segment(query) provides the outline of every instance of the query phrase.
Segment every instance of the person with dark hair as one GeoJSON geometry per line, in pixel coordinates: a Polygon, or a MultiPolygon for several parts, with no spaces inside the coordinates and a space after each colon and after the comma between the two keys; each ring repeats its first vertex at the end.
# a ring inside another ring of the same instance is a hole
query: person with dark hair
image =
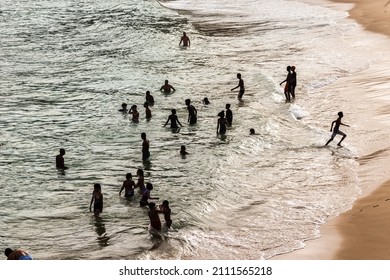
{"type": "Polygon", "coordinates": [[[125,190],[124,197],[127,198],[134,196],[134,193],[135,183],[132,179],[132,175],[131,173],[127,173],[126,175],[126,179],[123,183],[123,184],[119,193],[119,197],[124,189],[124,192],[125,190]]]}
{"type": "Polygon", "coordinates": [[[169,201],[165,199],[161,205],[159,205],[160,210],[159,212],[163,213],[167,228],[170,228],[172,224],[171,215],[171,210],[169,206],[169,201]]]}
{"type": "Polygon", "coordinates": [[[32,260],[32,257],[25,251],[21,249],[12,250],[11,248],[6,248],[4,253],[7,258],[7,260],[32,260]]]}
{"type": "Polygon", "coordinates": [[[149,120],[152,116],[151,111],[149,107],[149,103],[148,102],[144,102],[145,114],[146,119],[149,120]]]}
{"type": "Polygon", "coordinates": [[[226,104],[226,117],[227,123],[230,127],[232,124],[233,118],[233,114],[231,108],[230,110],[231,105],[230,104],[226,104]]]}
{"type": "Polygon", "coordinates": [[[130,114],[132,114],[132,121],[138,123],[139,121],[139,113],[137,109],[137,105],[132,105],[130,110],[129,113],[130,114]]]}
{"type": "Polygon", "coordinates": [[[159,217],[158,212],[156,208],[156,204],[154,202],[150,202],[148,205],[149,209],[148,214],[150,221],[150,230],[161,231],[161,221],[159,217]]]}
{"type": "Polygon", "coordinates": [[[144,193],[142,192],[144,192],[146,188],[145,189],[144,176],[144,171],[142,169],[138,169],[137,172],[138,179],[136,184],[135,187],[138,188],[139,188],[139,193],[142,194],[144,193]]]}
{"type": "Polygon", "coordinates": [[[175,88],[171,85],[170,85],[168,80],[165,80],[165,82],[163,86],[161,86],[160,91],[162,91],[167,94],[171,93],[171,91],[174,92],[175,90],[175,88]]]}
{"type": "Polygon", "coordinates": [[[217,134],[221,134],[222,135],[226,133],[227,123],[227,121],[225,117],[225,113],[224,111],[220,111],[222,112],[218,113],[219,118],[217,124],[217,134]]]}
{"type": "Polygon", "coordinates": [[[242,78],[241,79],[241,74],[239,73],[238,72],[237,77],[239,80],[239,82],[237,86],[231,89],[231,91],[235,90],[235,89],[239,88],[239,90],[238,99],[241,100],[243,95],[245,91],[244,82],[242,78]]]}
{"type": "Polygon", "coordinates": [[[172,109],[171,112],[172,113],[168,118],[164,126],[165,127],[168,123],[170,120],[170,127],[173,129],[177,129],[178,127],[178,123],[181,127],[182,125],[178,119],[177,115],[176,114],[176,110],[174,109],[172,109]]]}
{"type": "Polygon", "coordinates": [[[56,156],[56,168],[59,169],[67,169],[67,168],[64,163],[64,157],[63,157],[65,154],[65,149],[61,148],[60,151],[59,155],[56,156]]]}
{"type": "Polygon", "coordinates": [[[197,111],[195,107],[191,104],[191,100],[190,99],[186,99],[185,102],[187,106],[187,109],[189,114],[188,116],[188,120],[189,124],[196,124],[197,120],[197,111]]]}
{"type": "Polygon", "coordinates": [[[252,127],[250,130],[250,135],[254,135],[255,133],[255,131],[252,127]]]}
{"type": "Polygon", "coordinates": [[[180,154],[183,156],[187,155],[188,153],[186,150],[186,146],[185,145],[181,145],[180,154]]]}
{"type": "Polygon", "coordinates": [[[291,66],[287,66],[286,70],[287,70],[288,73],[286,79],[279,84],[282,85],[285,81],[286,83],[286,84],[284,88],[284,93],[286,98],[286,102],[291,102],[290,90],[291,90],[290,84],[292,77],[291,70],[291,66]]]}
{"type": "Polygon", "coordinates": [[[94,206],[94,215],[97,216],[99,216],[101,212],[102,214],[103,208],[103,195],[101,191],[101,185],[97,183],[98,184],[94,184],[94,189],[92,193],[92,196],[90,204],[90,211],[92,211],[92,203],[94,206]]]}
{"type": "Polygon", "coordinates": [[[121,107],[123,107],[117,111],[124,113],[127,113],[128,109],[127,111],[127,104],[126,103],[122,103],[121,107]]]}
{"type": "Polygon", "coordinates": [[[183,32],[183,37],[182,35],[181,39],[179,43],[179,47],[181,44],[182,42],[184,47],[189,47],[190,45],[190,40],[188,36],[187,37],[186,32],[183,32]]]}
{"type": "Polygon", "coordinates": [[[296,68],[295,66],[291,66],[291,79],[289,85],[290,89],[289,89],[293,102],[295,99],[295,90],[297,83],[297,79],[295,70],[296,68]]]}
{"type": "Polygon", "coordinates": [[[210,103],[209,99],[206,97],[203,99],[203,104],[205,105],[209,105],[210,103]]]}
{"type": "Polygon", "coordinates": [[[332,122],[330,130],[332,133],[332,129],[333,131],[331,138],[329,139],[325,145],[328,145],[334,138],[337,134],[343,136],[337,145],[340,146],[341,146],[341,142],[345,139],[346,135],[346,134],[339,130],[340,125],[343,125],[349,127],[349,125],[342,123],[341,120],[343,116],[343,112],[338,112],[338,118],[334,121],[332,122]],[[333,130],[333,125],[335,125],[334,128],[333,130]]]}
{"type": "Polygon", "coordinates": [[[148,160],[146,159],[150,158],[149,144],[149,140],[146,137],[146,133],[142,132],[144,133],[141,133],[141,139],[143,140],[142,147],[142,160],[148,160]]]}
{"type": "Polygon", "coordinates": [[[150,93],[150,91],[146,91],[146,102],[148,102],[149,106],[153,106],[154,104],[154,98],[150,93]]]}
{"type": "Polygon", "coordinates": [[[153,190],[153,186],[152,183],[148,182],[146,185],[146,190],[143,192],[142,197],[140,201],[140,205],[141,207],[146,206],[149,204],[149,199],[159,199],[159,197],[151,197],[151,191],[153,190]]]}

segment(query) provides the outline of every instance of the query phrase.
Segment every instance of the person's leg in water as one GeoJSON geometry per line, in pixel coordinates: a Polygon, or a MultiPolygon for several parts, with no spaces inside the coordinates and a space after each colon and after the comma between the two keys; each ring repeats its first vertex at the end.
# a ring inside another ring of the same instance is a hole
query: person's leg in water
{"type": "Polygon", "coordinates": [[[343,135],[341,139],[337,145],[340,146],[341,146],[341,142],[346,138],[346,134],[341,134],[343,135]]]}

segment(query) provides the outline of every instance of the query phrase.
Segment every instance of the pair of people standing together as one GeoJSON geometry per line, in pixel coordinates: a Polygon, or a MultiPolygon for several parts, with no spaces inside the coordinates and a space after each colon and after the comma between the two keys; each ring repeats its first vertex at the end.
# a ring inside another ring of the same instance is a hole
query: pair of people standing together
{"type": "Polygon", "coordinates": [[[279,84],[282,85],[283,83],[287,83],[285,84],[284,93],[286,98],[286,102],[290,102],[295,100],[295,88],[297,84],[296,72],[295,71],[295,66],[287,66],[287,69],[286,69],[288,73],[286,79],[279,84]]]}

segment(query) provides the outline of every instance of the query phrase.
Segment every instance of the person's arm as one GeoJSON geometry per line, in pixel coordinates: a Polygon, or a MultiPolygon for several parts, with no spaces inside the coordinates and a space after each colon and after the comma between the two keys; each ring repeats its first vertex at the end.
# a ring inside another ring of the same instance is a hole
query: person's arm
{"type": "Polygon", "coordinates": [[[174,87],[172,85],[171,87],[172,91],[176,91],[174,87]]]}
{"type": "Polygon", "coordinates": [[[93,201],[94,201],[94,193],[92,193],[92,196],[89,209],[91,210],[89,211],[93,211],[91,209],[93,201]]]}
{"type": "Polygon", "coordinates": [[[167,125],[170,119],[170,118],[169,116],[165,124],[164,123],[164,127],[167,125]]]}
{"type": "Polygon", "coordinates": [[[232,91],[238,88],[240,85],[237,85],[237,86],[231,89],[231,91],[232,91]]]}
{"type": "Polygon", "coordinates": [[[340,124],[345,126],[350,127],[349,125],[345,124],[340,122],[340,124]]]}
{"type": "Polygon", "coordinates": [[[120,190],[119,195],[120,197],[121,195],[121,194],[125,187],[125,182],[123,182],[123,184],[120,190]]]}
{"type": "Polygon", "coordinates": [[[102,202],[104,202],[103,198],[103,194],[101,192],[101,212],[103,212],[103,207],[104,203],[102,202]]]}
{"type": "Polygon", "coordinates": [[[331,125],[330,131],[332,132],[333,128],[333,126],[336,121],[333,121],[331,125]]]}
{"type": "Polygon", "coordinates": [[[182,125],[177,117],[177,121],[180,126],[182,126],[182,125]]]}
{"type": "Polygon", "coordinates": [[[217,134],[220,134],[218,133],[219,131],[220,122],[218,118],[217,127],[217,134]]]}

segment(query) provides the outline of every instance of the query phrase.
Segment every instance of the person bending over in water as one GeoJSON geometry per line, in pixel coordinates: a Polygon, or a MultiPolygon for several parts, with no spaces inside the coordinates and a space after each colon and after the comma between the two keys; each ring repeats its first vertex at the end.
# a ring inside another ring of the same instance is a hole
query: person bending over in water
{"type": "Polygon", "coordinates": [[[175,91],[175,88],[174,87],[170,85],[168,80],[165,80],[165,82],[163,86],[161,86],[160,91],[164,91],[163,92],[168,94],[175,91]]]}
{"type": "Polygon", "coordinates": [[[90,204],[90,211],[92,211],[92,203],[94,206],[94,215],[97,216],[99,216],[101,212],[102,214],[103,208],[103,195],[101,191],[101,185],[99,184],[94,184],[94,189],[92,193],[92,196],[90,204]]]}
{"type": "Polygon", "coordinates": [[[242,78],[241,79],[241,74],[239,73],[238,72],[237,77],[239,80],[239,84],[235,87],[230,90],[232,91],[238,88],[239,88],[239,90],[238,99],[241,100],[243,95],[245,91],[244,82],[242,78]]]}
{"type": "Polygon", "coordinates": [[[178,119],[177,115],[176,114],[176,110],[174,109],[172,109],[171,112],[172,113],[168,118],[164,126],[165,127],[169,122],[170,120],[170,127],[173,129],[177,129],[178,127],[178,123],[181,127],[182,125],[178,119]]]}
{"type": "Polygon", "coordinates": [[[127,173],[126,175],[126,179],[123,183],[122,187],[119,193],[119,197],[124,189],[125,191],[124,197],[127,198],[132,197],[134,194],[135,183],[132,179],[132,175],[131,173],[127,173]]]}
{"type": "Polygon", "coordinates": [[[64,157],[63,157],[65,154],[65,149],[61,148],[60,151],[59,155],[56,156],[56,168],[59,169],[67,169],[67,168],[64,164],[64,157]]]}
{"type": "Polygon", "coordinates": [[[32,260],[32,257],[25,251],[21,249],[12,250],[11,248],[6,248],[4,253],[7,258],[7,260],[32,260]]]}
{"type": "Polygon", "coordinates": [[[183,37],[182,35],[181,39],[179,43],[179,47],[181,44],[182,42],[184,47],[189,47],[190,45],[190,40],[188,36],[187,37],[186,32],[183,32],[183,37]]]}
{"type": "Polygon", "coordinates": [[[226,112],[222,111],[218,114],[219,117],[217,125],[217,134],[221,134],[222,135],[226,133],[227,123],[227,121],[225,117],[225,113],[226,112]]]}
{"type": "Polygon", "coordinates": [[[150,221],[150,229],[152,230],[161,231],[161,221],[159,217],[158,212],[156,208],[156,204],[154,202],[150,202],[148,205],[149,209],[148,214],[150,221]]]}
{"type": "Polygon", "coordinates": [[[187,106],[188,114],[188,120],[189,124],[196,124],[197,120],[197,111],[195,107],[191,104],[191,100],[190,99],[186,99],[185,102],[187,106]]]}
{"type": "Polygon", "coordinates": [[[338,116],[339,116],[336,120],[332,122],[330,130],[332,133],[332,128],[333,130],[333,131],[331,138],[329,139],[325,145],[328,145],[334,138],[337,134],[342,135],[342,137],[338,144],[336,145],[341,146],[341,142],[345,139],[346,135],[346,134],[339,130],[340,125],[343,125],[349,127],[349,125],[345,124],[342,123],[341,120],[343,116],[343,112],[338,112],[338,116]],[[333,129],[333,125],[335,125],[334,128],[335,129],[333,129]]]}

